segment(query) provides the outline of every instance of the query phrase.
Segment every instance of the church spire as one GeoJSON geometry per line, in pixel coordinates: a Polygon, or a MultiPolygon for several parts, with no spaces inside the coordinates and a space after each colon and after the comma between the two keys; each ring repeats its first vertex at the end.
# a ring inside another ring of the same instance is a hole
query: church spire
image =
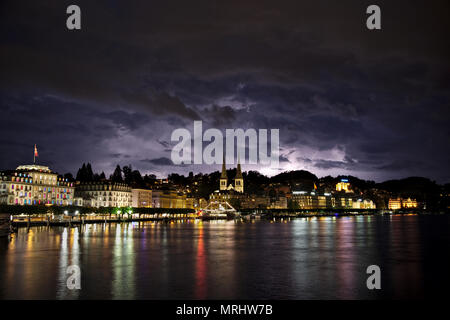
{"type": "Polygon", "coordinates": [[[225,160],[225,153],[223,156],[222,170],[220,180],[220,184],[219,189],[222,190],[226,190],[227,188],[228,179],[227,176],[225,160]]]}
{"type": "Polygon", "coordinates": [[[241,169],[240,160],[238,155],[238,162],[237,166],[236,175],[234,179],[235,185],[235,187],[234,187],[237,192],[243,193],[244,191],[244,182],[241,169]]]}
{"type": "Polygon", "coordinates": [[[243,179],[241,168],[240,161],[239,157],[238,156],[237,170],[236,174],[236,178],[234,179],[243,179]]]}
{"type": "Polygon", "coordinates": [[[223,156],[222,170],[221,175],[221,179],[227,179],[226,165],[225,162],[225,153],[223,156]]]}

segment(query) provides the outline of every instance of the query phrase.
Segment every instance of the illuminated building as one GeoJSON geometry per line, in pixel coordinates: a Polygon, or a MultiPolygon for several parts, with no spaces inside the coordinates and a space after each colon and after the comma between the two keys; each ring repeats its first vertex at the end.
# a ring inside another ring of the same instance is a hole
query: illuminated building
{"type": "Polygon", "coordinates": [[[65,206],[73,204],[74,186],[72,182],[68,182],[67,179],[58,178],[58,174],[51,171],[48,167],[39,165],[24,165],[19,167],[15,170],[2,172],[0,175],[0,203],[11,205],[40,205],[38,204],[65,206]]]}
{"type": "Polygon", "coordinates": [[[399,198],[395,199],[389,199],[388,206],[389,209],[392,210],[396,210],[401,208],[401,199],[399,198]]]}
{"type": "Polygon", "coordinates": [[[260,209],[264,209],[270,206],[270,200],[268,197],[262,196],[250,195],[246,195],[241,199],[240,204],[241,208],[244,209],[255,209],[259,208],[260,209]]]}
{"type": "Polygon", "coordinates": [[[350,182],[349,184],[348,179],[341,179],[341,182],[337,183],[336,186],[336,191],[340,192],[344,192],[349,193],[353,191],[350,188],[350,182]]]}
{"type": "Polygon", "coordinates": [[[186,200],[187,198],[185,194],[180,194],[178,191],[170,189],[163,190],[152,190],[152,202],[154,208],[186,208],[186,200]]]}
{"type": "Polygon", "coordinates": [[[417,200],[409,198],[407,199],[399,198],[393,199],[395,198],[390,198],[388,204],[388,208],[391,210],[397,210],[403,208],[417,208],[418,206],[417,200]]]}
{"type": "Polygon", "coordinates": [[[222,192],[218,191],[218,190],[211,194],[210,195],[210,200],[217,201],[228,201],[232,199],[236,199],[241,200],[244,198],[244,195],[235,191],[236,190],[232,189],[230,190],[226,190],[222,192]]]}
{"type": "Polygon", "coordinates": [[[143,207],[148,207],[146,208],[152,207],[152,190],[146,189],[132,189],[132,206],[136,208],[143,207]]]}
{"type": "Polygon", "coordinates": [[[241,166],[239,162],[239,160],[237,166],[237,171],[236,175],[234,179],[235,185],[235,190],[238,192],[243,193],[244,191],[244,183],[243,176],[241,170],[241,166]]]}
{"type": "MultiPolygon", "coordinates": [[[[117,183],[110,181],[103,181],[99,182],[90,182],[77,184],[75,189],[76,197],[83,199],[82,204],[86,207],[128,207],[132,206],[132,193],[131,189],[127,184],[121,183],[117,183]]],[[[80,202],[76,203],[80,205],[80,202]]]]}
{"type": "Polygon", "coordinates": [[[376,209],[376,206],[372,200],[364,199],[358,199],[354,197],[335,195],[326,192],[322,194],[316,192],[300,191],[292,191],[292,200],[297,204],[298,208],[303,209],[371,209],[376,209]]]}
{"type": "Polygon", "coordinates": [[[416,200],[414,199],[409,198],[405,200],[402,200],[402,207],[405,208],[417,208],[418,206],[418,204],[416,200]]]}
{"type": "Polygon", "coordinates": [[[331,208],[335,207],[335,200],[330,193],[319,194],[315,192],[301,191],[292,191],[292,200],[297,204],[298,208],[303,209],[322,209],[331,208]]]}
{"type": "Polygon", "coordinates": [[[185,207],[186,208],[191,209],[198,208],[198,203],[195,198],[186,198],[185,207]]]}
{"type": "Polygon", "coordinates": [[[234,179],[234,187],[232,184],[228,185],[228,179],[226,171],[225,157],[222,166],[222,170],[219,185],[219,191],[235,190],[235,191],[240,193],[244,193],[244,181],[239,160],[238,159],[237,170],[236,175],[234,179]]]}
{"type": "Polygon", "coordinates": [[[358,199],[357,201],[353,201],[352,204],[352,208],[357,209],[376,209],[376,206],[372,200],[364,199],[358,199]]]}
{"type": "Polygon", "coordinates": [[[278,197],[277,199],[273,200],[270,204],[268,208],[271,209],[286,209],[287,207],[287,198],[285,197],[278,197]]]}

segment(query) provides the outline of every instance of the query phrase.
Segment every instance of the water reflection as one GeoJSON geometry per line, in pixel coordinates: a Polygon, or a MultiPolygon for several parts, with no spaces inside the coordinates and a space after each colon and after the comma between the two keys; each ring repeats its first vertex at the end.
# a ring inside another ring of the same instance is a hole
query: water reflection
{"type": "Polygon", "coordinates": [[[422,217],[412,216],[360,216],[356,217],[330,217],[248,222],[230,221],[184,221],[169,223],[152,222],[85,225],[77,228],[57,227],[38,227],[20,230],[9,242],[0,240],[0,298],[21,299],[228,299],[343,299],[412,298],[433,295],[435,288],[449,283],[447,272],[435,277],[434,270],[449,270],[449,262],[441,257],[450,251],[448,229],[450,218],[443,216],[422,217]],[[382,272],[382,290],[378,292],[366,290],[366,267],[371,264],[380,265],[382,272]],[[67,267],[73,264],[79,265],[82,273],[82,290],[67,290],[67,267]],[[427,286],[427,279],[440,279],[427,286]]]}
{"type": "Polygon", "coordinates": [[[207,299],[207,274],[206,257],[204,243],[204,238],[203,223],[201,220],[198,226],[197,251],[196,255],[195,276],[196,274],[195,285],[195,298],[200,299],[207,299]]]}

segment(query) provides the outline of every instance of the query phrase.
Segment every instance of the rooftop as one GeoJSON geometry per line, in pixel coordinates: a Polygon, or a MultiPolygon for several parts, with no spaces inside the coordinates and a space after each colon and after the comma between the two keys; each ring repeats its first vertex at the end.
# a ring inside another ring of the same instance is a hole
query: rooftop
{"type": "Polygon", "coordinates": [[[34,165],[22,165],[17,167],[16,170],[21,171],[34,171],[52,173],[52,171],[46,166],[37,165],[33,164],[34,165]]]}

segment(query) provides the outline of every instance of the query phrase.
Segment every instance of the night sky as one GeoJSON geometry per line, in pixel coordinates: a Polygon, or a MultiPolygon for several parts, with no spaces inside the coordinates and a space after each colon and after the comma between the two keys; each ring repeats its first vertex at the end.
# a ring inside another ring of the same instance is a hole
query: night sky
{"type": "Polygon", "coordinates": [[[110,173],[116,165],[132,165],[133,169],[163,177],[169,173],[208,172],[220,169],[220,165],[175,166],[170,161],[172,131],[176,128],[193,129],[193,120],[202,120],[205,128],[280,128],[280,168],[243,166],[243,170],[257,169],[265,174],[272,175],[285,170],[309,170],[318,176],[348,174],[377,181],[414,176],[426,176],[441,183],[450,182],[450,132],[449,1],[223,1],[42,1],[0,1],[1,64],[0,109],[0,169],[10,169],[33,162],[33,146],[37,143],[40,156],[38,161],[61,173],[76,172],[83,162],[91,162],[94,170],[110,173]],[[69,32],[66,27],[66,7],[71,4],[80,5],[82,14],[82,30],[69,32]],[[382,14],[382,30],[371,31],[366,28],[366,7],[371,4],[380,5],[382,14]]]}

